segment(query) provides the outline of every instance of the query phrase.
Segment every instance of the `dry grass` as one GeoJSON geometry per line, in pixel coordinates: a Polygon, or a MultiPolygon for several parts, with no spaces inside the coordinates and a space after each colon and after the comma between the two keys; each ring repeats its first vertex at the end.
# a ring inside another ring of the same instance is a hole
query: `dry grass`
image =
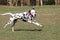
{"type": "MultiPolygon", "coordinates": [[[[35,7],[37,12],[37,16],[36,20],[43,25],[44,25],[44,29],[43,27],[42,31],[36,31],[35,29],[39,30],[40,28],[32,24],[26,23],[22,21],[18,20],[18,21],[15,26],[15,30],[17,30],[13,33],[11,30],[11,25],[7,26],[6,30],[5,28],[4,30],[3,27],[9,19],[10,16],[9,15],[5,16],[0,16],[0,40],[60,40],[60,6],[43,6],[41,7],[37,6],[35,7]]],[[[32,8],[33,7],[26,7],[28,6],[22,7],[12,7],[0,6],[0,13],[10,12],[14,13],[18,12],[22,12],[32,8]]]]}

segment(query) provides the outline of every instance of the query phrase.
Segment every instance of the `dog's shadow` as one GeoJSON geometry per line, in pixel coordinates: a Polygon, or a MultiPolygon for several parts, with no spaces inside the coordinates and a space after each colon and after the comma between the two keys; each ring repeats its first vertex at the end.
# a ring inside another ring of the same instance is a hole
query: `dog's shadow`
{"type": "Polygon", "coordinates": [[[42,31],[42,29],[15,29],[15,31],[42,31]]]}

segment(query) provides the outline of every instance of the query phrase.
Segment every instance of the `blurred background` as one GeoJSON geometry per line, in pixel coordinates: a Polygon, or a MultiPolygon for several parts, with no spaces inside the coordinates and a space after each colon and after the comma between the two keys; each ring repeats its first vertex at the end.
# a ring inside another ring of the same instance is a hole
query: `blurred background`
{"type": "Polygon", "coordinates": [[[39,5],[37,6],[48,5],[60,5],[60,0],[0,0],[0,5],[4,5],[11,6],[34,6],[39,5]]]}

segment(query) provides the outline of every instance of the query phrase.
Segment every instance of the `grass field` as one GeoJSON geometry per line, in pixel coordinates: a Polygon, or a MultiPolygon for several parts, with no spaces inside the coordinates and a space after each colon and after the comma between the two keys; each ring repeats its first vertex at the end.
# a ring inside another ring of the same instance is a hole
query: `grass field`
{"type": "MultiPolygon", "coordinates": [[[[10,15],[2,16],[0,16],[0,40],[60,40],[60,6],[45,6],[39,7],[41,6],[35,6],[37,12],[37,16],[36,19],[40,24],[44,25],[44,29],[43,27],[42,31],[38,31],[40,28],[32,24],[23,22],[23,21],[18,20],[18,21],[15,26],[15,30],[17,31],[13,32],[11,30],[11,25],[7,26],[6,30],[5,28],[4,30],[3,27],[9,19],[10,15]],[[38,30],[35,30],[36,29],[38,30]]],[[[26,7],[12,7],[4,6],[0,6],[0,14],[8,12],[16,13],[17,12],[21,12],[28,11],[26,10],[33,8],[30,6],[31,7],[24,6],[26,7]]]]}

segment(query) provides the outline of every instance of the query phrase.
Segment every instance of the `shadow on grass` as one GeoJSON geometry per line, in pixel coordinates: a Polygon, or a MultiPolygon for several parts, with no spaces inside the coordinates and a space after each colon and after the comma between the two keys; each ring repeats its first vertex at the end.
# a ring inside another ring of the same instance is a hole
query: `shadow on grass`
{"type": "Polygon", "coordinates": [[[15,31],[43,31],[40,29],[15,29],[15,31]]]}

